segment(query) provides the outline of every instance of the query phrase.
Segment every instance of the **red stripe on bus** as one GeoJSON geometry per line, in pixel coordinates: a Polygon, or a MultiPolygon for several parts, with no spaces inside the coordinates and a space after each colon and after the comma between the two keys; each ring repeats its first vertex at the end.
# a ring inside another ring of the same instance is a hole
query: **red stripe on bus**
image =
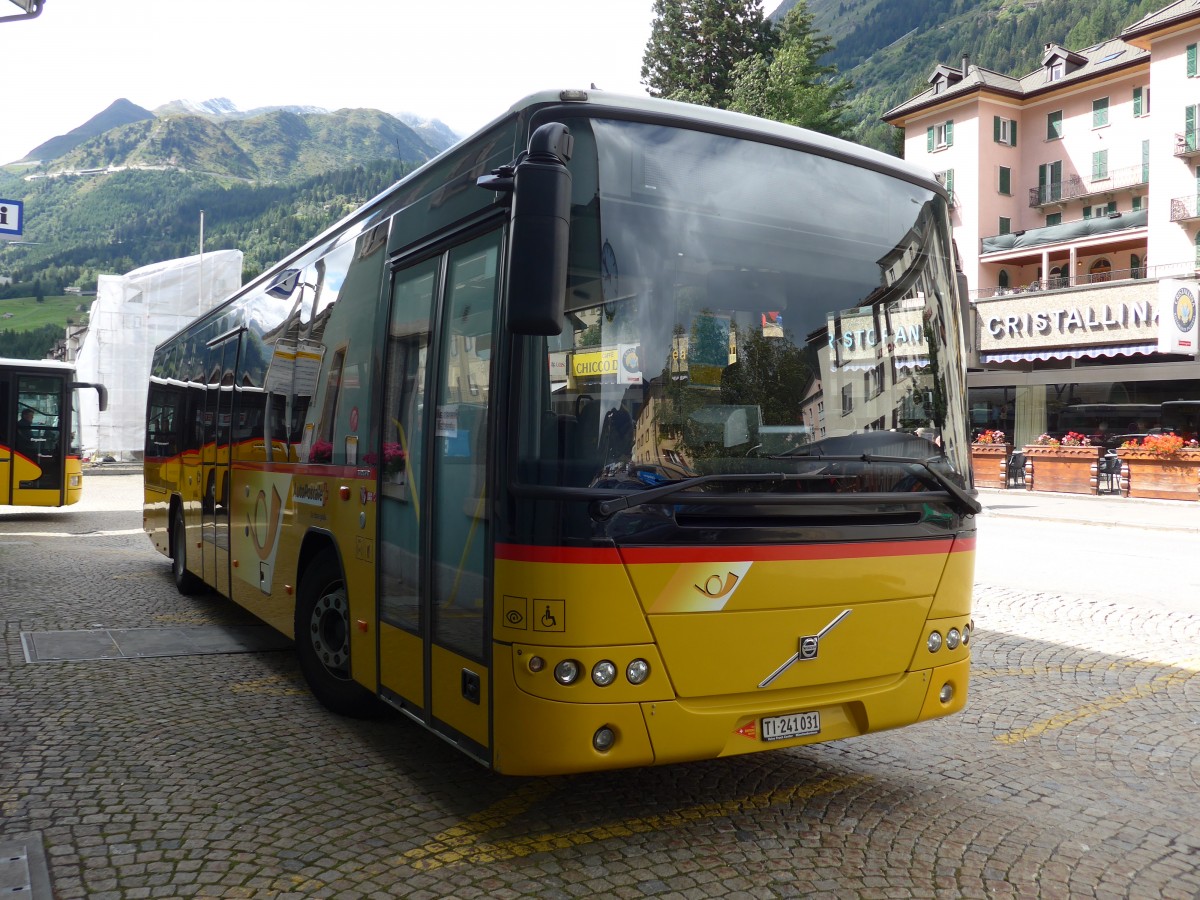
{"type": "Polygon", "coordinates": [[[505,544],[497,544],[496,558],[515,561],[590,564],[618,563],[623,558],[628,564],[675,564],[734,560],[750,562],[869,558],[945,554],[951,552],[969,552],[975,549],[975,537],[896,541],[754,546],[686,547],[610,548],[576,548],[505,544]]]}

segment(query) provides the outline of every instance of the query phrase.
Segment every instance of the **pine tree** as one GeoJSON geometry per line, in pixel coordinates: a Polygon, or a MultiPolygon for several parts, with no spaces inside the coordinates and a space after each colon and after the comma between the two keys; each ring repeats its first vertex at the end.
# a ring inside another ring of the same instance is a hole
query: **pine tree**
{"type": "Polygon", "coordinates": [[[773,26],[764,18],[761,0],[655,0],[651,34],[644,55],[641,76],[651,95],[723,108],[728,105],[735,67],[744,60],[772,51],[776,44],[773,26]]]}
{"type": "Polygon", "coordinates": [[[780,45],[772,57],[758,56],[744,60],[735,67],[729,109],[808,128],[837,136],[844,136],[848,127],[845,119],[847,99],[852,86],[848,79],[837,77],[836,67],[819,62],[833,49],[829,38],[815,28],[805,0],[800,0],[787,14],[778,30],[780,45]]]}

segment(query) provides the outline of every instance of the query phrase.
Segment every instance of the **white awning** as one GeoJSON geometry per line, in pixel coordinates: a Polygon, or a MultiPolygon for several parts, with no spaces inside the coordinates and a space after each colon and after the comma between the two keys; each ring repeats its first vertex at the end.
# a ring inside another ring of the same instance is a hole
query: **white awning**
{"type": "Polygon", "coordinates": [[[990,363],[1091,358],[1110,358],[1118,356],[1128,356],[1157,353],[1158,343],[1147,344],[1089,347],[1046,349],[1035,348],[1009,353],[981,353],[981,362],[990,363]]]}

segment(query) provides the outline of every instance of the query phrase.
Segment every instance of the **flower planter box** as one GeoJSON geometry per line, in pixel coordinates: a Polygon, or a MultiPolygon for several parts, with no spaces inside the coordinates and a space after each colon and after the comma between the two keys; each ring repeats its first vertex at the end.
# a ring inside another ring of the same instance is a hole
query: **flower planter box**
{"type": "Polygon", "coordinates": [[[1026,458],[1026,489],[1053,492],[1092,494],[1098,493],[1098,485],[1095,468],[1103,451],[1099,446],[1060,446],[1030,445],[1023,448],[1026,458]]]}
{"type": "Polygon", "coordinates": [[[1200,500],[1200,449],[1184,449],[1167,456],[1155,454],[1150,451],[1130,448],[1120,448],[1117,452],[1122,463],[1121,490],[1126,497],[1196,501],[1200,500]]]}
{"type": "Polygon", "coordinates": [[[1006,463],[1012,451],[1012,444],[987,444],[973,443],[971,447],[971,460],[973,472],[973,481],[976,488],[1003,488],[1007,487],[1006,472],[1006,463]]]}

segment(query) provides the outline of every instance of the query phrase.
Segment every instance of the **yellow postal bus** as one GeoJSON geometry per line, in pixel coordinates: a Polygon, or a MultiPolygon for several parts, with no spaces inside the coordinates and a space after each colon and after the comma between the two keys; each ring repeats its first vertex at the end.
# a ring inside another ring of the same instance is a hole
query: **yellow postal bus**
{"type": "Polygon", "coordinates": [[[76,383],[74,368],[68,364],[45,360],[0,359],[0,505],[56,507],[77,503],[82,493],[81,438],[76,389],[82,387],[95,388],[99,394],[100,411],[107,407],[107,392],[103,385],[76,383]]]}
{"type": "Polygon", "coordinates": [[[496,771],[517,774],[569,772],[694,760],[844,738],[946,715],[962,708],[967,694],[976,503],[970,485],[961,291],[956,282],[945,192],[929,174],[884,155],[781,124],[670,102],[567,90],[533,96],[368,203],[156,349],[150,382],[145,470],[145,527],[185,592],[208,585],[293,637],[313,693],[334,710],[361,715],[386,702],[496,771]]]}

